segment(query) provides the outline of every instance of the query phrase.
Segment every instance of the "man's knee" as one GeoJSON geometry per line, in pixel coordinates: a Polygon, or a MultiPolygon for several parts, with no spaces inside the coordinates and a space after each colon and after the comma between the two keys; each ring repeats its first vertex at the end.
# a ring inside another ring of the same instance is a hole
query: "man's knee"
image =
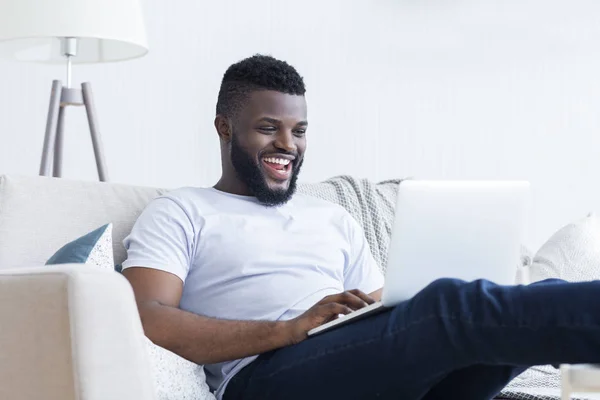
{"type": "Polygon", "coordinates": [[[423,312],[432,312],[435,310],[439,310],[440,306],[446,305],[449,303],[456,303],[457,299],[461,297],[460,293],[466,282],[458,279],[447,278],[444,278],[433,281],[415,295],[411,300],[410,303],[411,304],[419,309],[424,308],[423,312]]]}
{"type": "Polygon", "coordinates": [[[454,293],[464,286],[466,282],[458,279],[448,278],[442,278],[434,281],[425,287],[422,291],[435,296],[445,295],[454,293]]]}

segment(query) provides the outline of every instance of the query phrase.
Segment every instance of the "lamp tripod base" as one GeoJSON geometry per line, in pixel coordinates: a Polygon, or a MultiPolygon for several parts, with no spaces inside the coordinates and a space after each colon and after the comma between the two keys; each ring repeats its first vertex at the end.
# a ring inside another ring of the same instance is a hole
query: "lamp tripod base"
{"type": "Polygon", "coordinates": [[[64,139],[64,121],[67,106],[84,106],[86,111],[97,168],[99,180],[105,183],[108,179],[106,164],[102,147],[91,87],[90,83],[82,83],[81,89],[65,88],[59,80],[54,80],[52,86],[43,147],[39,175],[44,176],[62,177],[62,170],[64,139]],[[50,171],[52,165],[52,176],[50,171]]]}

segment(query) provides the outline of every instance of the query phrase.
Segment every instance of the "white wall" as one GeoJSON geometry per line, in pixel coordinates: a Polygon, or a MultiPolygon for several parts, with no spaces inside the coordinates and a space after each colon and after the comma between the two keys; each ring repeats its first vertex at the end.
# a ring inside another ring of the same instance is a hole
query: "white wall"
{"type": "MultiPolygon", "coordinates": [[[[600,210],[600,191],[598,187],[600,128],[600,2],[592,0],[391,0],[251,1],[147,0],[145,4],[151,49],[148,57],[130,62],[76,68],[75,81],[92,81],[112,181],[166,187],[214,184],[220,173],[218,143],[212,125],[216,95],[222,74],[229,64],[253,53],[264,52],[289,61],[306,77],[309,106],[309,148],[302,181],[316,181],[341,173],[376,179],[409,176],[424,178],[528,178],[534,186],[534,211],[529,246],[536,248],[558,227],[594,209],[600,210]]],[[[0,67],[0,172],[37,175],[51,79],[64,79],[64,68],[1,62],[0,67]]],[[[92,151],[83,109],[71,109],[67,115],[65,177],[77,179],[96,179],[92,151]]]]}

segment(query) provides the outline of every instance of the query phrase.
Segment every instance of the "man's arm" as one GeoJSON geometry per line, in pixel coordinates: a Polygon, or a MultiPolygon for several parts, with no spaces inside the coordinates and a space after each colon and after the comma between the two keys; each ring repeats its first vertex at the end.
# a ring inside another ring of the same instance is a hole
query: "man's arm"
{"type": "Polygon", "coordinates": [[[149,268],[131,267],[124,270],[123,274],[131,283],[146,336],[156,344],[198,364],[209,364],[232,360],[259,354],[299,342],[305,339],[308,331],[342,314],[347,314],[353,310],[361,308],[374,301],[360,291],[350,291],[327,297],[300,316],[292,320],[283,322],[223,320],[201,316],[178,309],[184,287],[181,279],[171,273],[149,268]]]}
{"type": "Polygon", "coordinates": [[[176,276],[168,272],[142,267],[132,267],[124,270],[123,274],[131,283],[146,336],[156,344],[198,364],[214,363],[236,359],[269,351],[292,343],[288,325],[282,322],[263,322],[219,320],[198,315],[178,309],[183,289],[183,282],[176,276]]]}

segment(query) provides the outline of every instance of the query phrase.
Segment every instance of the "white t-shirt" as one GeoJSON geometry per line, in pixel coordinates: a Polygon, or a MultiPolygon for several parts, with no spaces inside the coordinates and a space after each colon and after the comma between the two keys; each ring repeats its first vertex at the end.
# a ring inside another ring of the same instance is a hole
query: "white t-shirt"
{"type": "MultiPolygon", "coordinates": [[[[383,286],[383,278],[372,256],[362,230],[356,221],[343,207],[305,195],[297,194],[286,204],[276,207],[265,207],[254,197],[234,195],[211,188],[181,188],[152,201],[137,220],[130,235],[123,241],[129,255],[122,268],[141,266],[166,271],[178,276],[184,283],[180,309],[205,316],[233,320],[288,320],[298,316],[326,296],[355,288],[369,294],[383,286]]],[[[228,380],[256,357],[205,366],[207,382],[220,399],[228,380]]]]}

